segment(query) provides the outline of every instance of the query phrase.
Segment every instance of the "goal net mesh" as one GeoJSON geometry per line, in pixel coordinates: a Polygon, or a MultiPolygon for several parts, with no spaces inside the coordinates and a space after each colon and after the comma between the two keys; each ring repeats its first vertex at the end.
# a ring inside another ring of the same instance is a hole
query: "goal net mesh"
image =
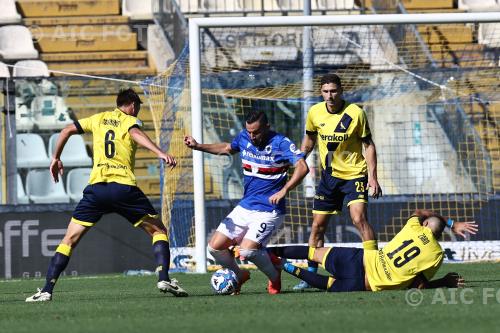
{"type": "MultiPolygon", "coordinates": [[[[209,28],[200,30],[204,143],[229,142],[239,131],[244,130],[244,114],[253,109],[266,111],[273,129],[286,135],[299,146],[304,132],[303,104],[321,102],[319,80],[324,73],[336,73],[341,77],[344,90],[344,98],[363,107],[367,115],[377,150],[378,176],[384,195],[381,199],[369,201],[368,218],[380,241],[387,241],[397,232],[415,208],[431,209],[457,221],[475,221],[480,224],[480,232],[474,239],[498,240],[500,236],[499,222],[500,156],[500,91],[499,87],[500,23],[469,24],[331,26],[312,26],[310,36],[314,52],[312,69],[314,73],[312,99],[304,90],[303,41],[304,27],[209,28]]],[[[238,156],[219,156],[204,154],[204,165],[192,165],[192,152],[183,145],[183,136],[190,133],[191,125],[188,50],[186,49],[167,71],[144,83],[153,115],[157,136],[162,147],[177,158],[179,164],[174,170],[162,169],[162,216],[170,228],[171,247],[190,248],[194,245],[193,168],[204,168],[207,238],[214,231],[218,224],[237,204],[243,193],[241,163],[238,156]]],[[[273,237],[272,243],[307,243],[312,219],[312,199],[302,184],[288,195],[286,223],[273,237]]],[[[360,238],[349,217],[348,210],[344,207],[343,213],[331,219],[326,236],[326,242],[358,242],[360,238]]],[[[317,184],[320,174],[319,161],[313,161],[309,181],[317,184]]],[[[456,240],[452,234],[446,234],[444,240],[456,240]]]]}

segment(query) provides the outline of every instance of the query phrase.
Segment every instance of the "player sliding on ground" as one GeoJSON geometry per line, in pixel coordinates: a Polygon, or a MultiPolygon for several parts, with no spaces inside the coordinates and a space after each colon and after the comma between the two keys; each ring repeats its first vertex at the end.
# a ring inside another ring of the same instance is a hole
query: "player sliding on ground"
{"type": "MultiPolygon", "coordinates": [[[[358,248],[327,247],[317,248],[305,246],[291,246],[268,248],[271,252],[280,257],[294,259],[308,259],[322,265],[332,276],[324,276],[295,266],[289,263],[285,263],[283,269],[287,272],[305,281],[314,287],[332,292],[365,291],[375,291],[414,288],[460,287],[464,286],[464,279],[456,273],[449,273],[441,279],[431,280],[441,265],[444,257],[444,253],[438,241],[447,223],[443,217],[426,210],[417,210],[398,234],[381,250],[370,250],[358,248]]],[[[476,224],[472,222],[455,222],[451,227],[453,232],[463,236],[467,233],[475,234],[478,230],[476,224]]]]}
{"type": "Polygon", "coordinates": [[[51,260],[47,273],[45,286],[34,295],[27,298],[25,302],[39,302],[52,300],[53,289],[60,275],[68,265],[72,252],[80,240],[103,215],[114,212],[122,216],[135,226],[142,229],[152,237],[153,249],[159,275],[157,287],[161,292],[169,292],[176,296],[187,296],[186,292],[178,285],[176,279],[169,279],[170,252],[166,228],[158,217],[157,213],[145,195],[136,185],[136,180],[133,172],[137,143],[153,152],[169,166],[175,167],[176,163],[175,159],[158,148],[141,129],[143,123],[136,118],[142,102],[137,94],[131,88],[120,92],[116,98],[117,108],[113,111],[100,113],[87,118],[81,119],[63,129],[58,139],[50,167],[50,172],[55,183],[63,173],[63,164],[60,157],[68,138],[73,134],[93,133],[93,166],[88,185],[84,190],[82,199],[76,207],[64,237],[51,260]]]}
{"type": "Polygon", "coordinates": [[[220,223],[209,243],[208,250],[218,264],[235,272],[238,278],[238,294],[242,284],[248,280],[251,274],[246,270],[241,270],[238,266],[233,255],[228,248],[234,245],[240,244],[240,256],[252,261],[269,279],[268,290],[269,294],[278,294],[281,289],[281,268],[277,269],[272,262],[268,252],[264,249],[274,231],[278,229],[283,222],[285,211],[285,197],[288,192],[298,185],[308,172],[303,153],[299,151],[291,141],[282,135],[270,130],[267,117],[263,112],[250,112],[246,117],[246,128],[230,143],[201,144],[189,135],[184,138],[184,142],[189,148],[213,154],[233,154],[240,153],[244,177],[244,195],[240,202],[226,218],[220,223]],[[295,169],[291,178],[287,181],[287,171],[289,167],[294,165],[295,169]]]}

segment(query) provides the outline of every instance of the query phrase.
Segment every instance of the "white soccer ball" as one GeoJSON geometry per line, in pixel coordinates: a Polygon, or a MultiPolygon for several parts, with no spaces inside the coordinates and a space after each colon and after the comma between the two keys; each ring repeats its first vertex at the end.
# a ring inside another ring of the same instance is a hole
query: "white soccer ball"
{"type": "Polygon", "coordinates": [[[227,295],[233,293],[236,289],[238,285],[237,275],[232,270],[226,269],[218,269],[211,277],[211,285],[216,294],[227,295]]]}

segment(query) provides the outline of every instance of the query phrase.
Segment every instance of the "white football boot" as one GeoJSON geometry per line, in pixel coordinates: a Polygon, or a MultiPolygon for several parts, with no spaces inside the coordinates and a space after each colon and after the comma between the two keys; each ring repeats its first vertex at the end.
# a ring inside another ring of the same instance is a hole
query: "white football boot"
{"type": "Polygon", "coordinates": [[[40,302],[51,301],[52,299],[52,294],[51,294],[47,292],[42,292],[42,290],[38,288],[37,287],[38,292],[33,295],[25,299],[27,300],[24,301],[29,302],[40,302]]]}
{"type": "Polygon", "coordinates": [[[172,294],[177,297],[187,297],[188,293],[183,289],[179,286],[178,281],[175,279],[171,279],[171,281],[160,281],[157,283],[157,287],[161,292],[166,293],[168,292],[172,294]]]}

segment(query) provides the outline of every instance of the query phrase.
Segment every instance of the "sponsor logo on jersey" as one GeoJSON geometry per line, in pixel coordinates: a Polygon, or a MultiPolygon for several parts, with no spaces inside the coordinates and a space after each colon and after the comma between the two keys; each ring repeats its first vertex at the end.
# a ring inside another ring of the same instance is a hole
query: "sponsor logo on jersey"
{"type": "Polygon", "coordinates": [[[342,142],[346,141],[349,137],[349,134],[337,135],[335,133],[332,135],[328,135],[320,134],[321,138],[323,141],[334,142],[342,142]]]}
{"type": "Polygon", "coordinates": [[[242,156],[245,157],[249,156],[248,157],[257,159],[265,161],[274,161],[274,156],[257,155],[249,151],[245,150],[242,151],[242,156]]]}
{"type": "Polygon", "coordinates": [[[103,125],[111,126],[116,127],[120,126],[120,121],[115,119],[103,119],[102,124],[103,122],[103,125]]]}

